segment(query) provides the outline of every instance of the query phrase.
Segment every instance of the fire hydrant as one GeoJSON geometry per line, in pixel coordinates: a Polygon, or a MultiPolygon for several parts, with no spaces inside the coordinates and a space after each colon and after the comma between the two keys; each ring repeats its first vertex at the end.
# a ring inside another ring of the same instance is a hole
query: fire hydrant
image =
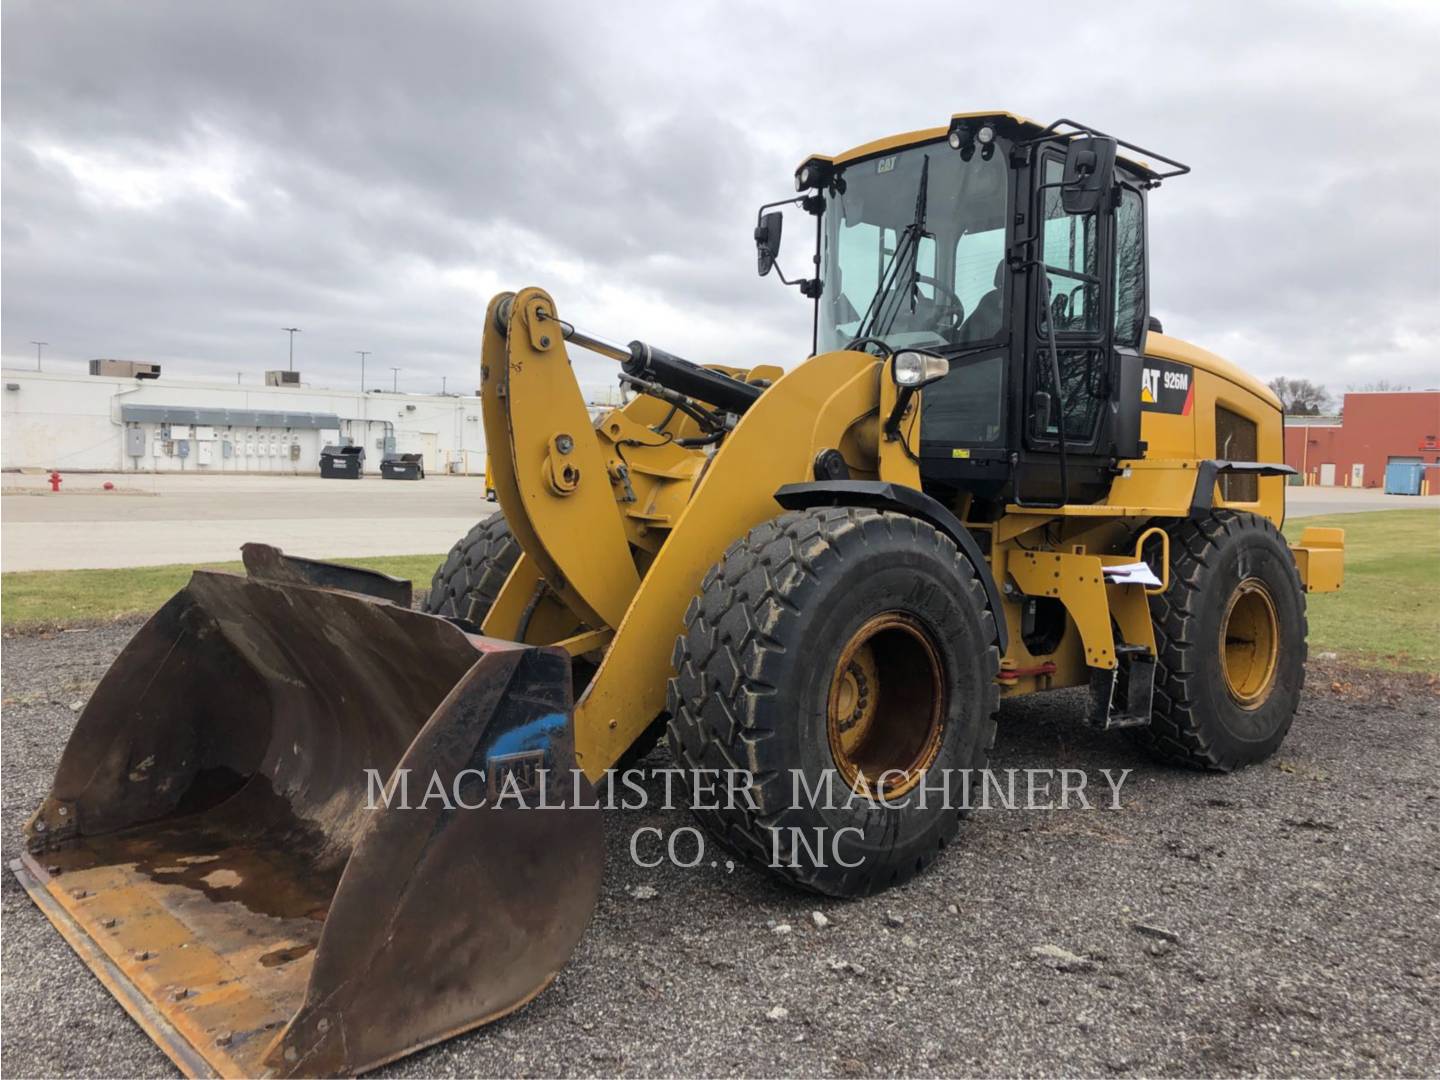
{"type": "Polygon", "coordinates": [[[62,480],[61,474],[57,471],[52,470],[48,478],[52,492],[59,492],[62,480]]]}

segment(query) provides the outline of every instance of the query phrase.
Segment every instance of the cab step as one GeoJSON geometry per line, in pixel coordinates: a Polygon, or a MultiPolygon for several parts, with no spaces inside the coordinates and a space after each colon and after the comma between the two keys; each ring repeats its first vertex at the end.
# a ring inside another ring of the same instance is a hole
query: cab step
{"type": "Polygon", "coordinates": [[[1143,645],[1116,643],[1117,666],[1113,669],[1091,668],[1092,710],[1090,725],[1100,730],[1107,730],[1148,726],[1151,722],[1152,704],[1157,658],[1143,645]]]}

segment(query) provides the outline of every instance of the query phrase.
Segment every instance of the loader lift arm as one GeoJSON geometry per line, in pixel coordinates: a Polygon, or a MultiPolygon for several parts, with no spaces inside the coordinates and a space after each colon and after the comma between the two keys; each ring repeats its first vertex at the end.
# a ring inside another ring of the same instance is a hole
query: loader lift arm
{"type": "Polygon", "coordinates": [[[895,360],[856,351],[826,353],[788,372],[756,367],[743,377],[696,366],[638,342],[626,347],[584,334],[562,320],[550,295],[533,287],[492,300],[485,324],[482,395],[494,484],[501,507],[524,553],[484,623],[486,634],[538,642],[521,620],[543,586],[551,590],[575,623],[567,635],[550,639],[573,653],[603,640],[603,649],[589,654],[599,665],[576,704],[576,760],[593,781],[617,760],[664,710],[665,672],[690,599],[735,536],[777,515],[773,477],[812,480],[817,454],[842,446],[856,476],[917,490],[918,395],[905,395],[889,374],[895,360]],[[658,439],[653,428],[635,422],[627,406],[592,424],[564,347],[567,340],[619,360],[624,367],[727,411],[735,424],[709,454],[658,439]],[[643,440],[651,468],[668,452],[671,468],[649,489],[656,522],[640,522],[617,473],[627,436],[643,440]],[[907,419],[897,440],[882,439],[879,418],[897,409],[907,419]],[[663,543],[646,545],[655,530],[663,530],[663,543]]]}

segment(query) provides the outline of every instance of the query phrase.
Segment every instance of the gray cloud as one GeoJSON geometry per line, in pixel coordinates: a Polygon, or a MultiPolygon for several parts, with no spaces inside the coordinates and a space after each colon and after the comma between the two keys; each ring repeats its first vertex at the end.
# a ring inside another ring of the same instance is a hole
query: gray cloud
{"type": "MultiPolygon", "coordinates": [[[[1171,330],[1224,353],[1261,375],[1305,375],[1339,388],[1372,378],[1440,385],[1440,208],[1434,196],[1440,19],[1432,5],[1111,5],[1077,20],[1074,6],[837,5],[640,5],[321,2],[229,4],[11,1],[3,7],[3,351],[7,363],[30,363],[30,338],[45,338],[55,366],[111,355],[162,360],[178,373],[257,376],[284,359],[283,325],[301,325],[296,358],[314,381],[353,385],[361,347],[377,372],[398,364],[409,389],[474,383],[482,310],[491,291],[535,282],[551,289],[564,313],[611,337],[641,336],[701,360],[794,362],[808,351],[809,309],[795,293],[753,276],[749,229],[757,203],[786,195],[795,163],[888,133],[939,124],[954,110],[1000,106],[1044,119],[1071,115],[1192,163],[1195,174],[1165,185],[1152,199],[1154,305],[1171,330]]],[[[797,272],[804,245],[796,229],[785,260],[797,272]]],[[[603,361],[585,361],[587,377],[606,373],[603,361]]]]}

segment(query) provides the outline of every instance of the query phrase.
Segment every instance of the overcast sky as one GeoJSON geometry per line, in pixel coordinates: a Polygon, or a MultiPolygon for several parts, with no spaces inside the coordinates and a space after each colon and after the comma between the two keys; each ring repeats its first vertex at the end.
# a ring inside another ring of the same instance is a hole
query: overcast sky
{"type": "MultiPolygon", "coordinates": [[[[1222,353],[1262,376],[1312,377],[1335,390],[1376,380],[1440,387],[1440,3],[1160,3],[707,4],[271,2],[5,0],[3,8],[3,352],[6,366],[34,366],[33,338],[48,341],[46,368],[77,371],[92,356],[161,361],[168,373],[260,379],[262,369],[285,366],[286,326],[297,326],[296,365],[316,384],[358,386],[358,349],[370,349],[369,383],[420,391],[475,388],[483,309],[494,291],[538,283],[553,293],[561,314],[606,337],[644,339],[701,362],[797,362],[809,350],[810,306],[794,291],[755,276],[751,233],[756,205],[791,193],[794,166],[810,152],[835,152],[884,134],[945,123],[952,111],[1000,107],[1044,121],[1068,115],[1191,164],[1195,172],[1152,193],[1153,305],[1169,331],[1222,353]]],[[[787,236],[788,271],[802,271],[800,231],[787,236]]]]}

